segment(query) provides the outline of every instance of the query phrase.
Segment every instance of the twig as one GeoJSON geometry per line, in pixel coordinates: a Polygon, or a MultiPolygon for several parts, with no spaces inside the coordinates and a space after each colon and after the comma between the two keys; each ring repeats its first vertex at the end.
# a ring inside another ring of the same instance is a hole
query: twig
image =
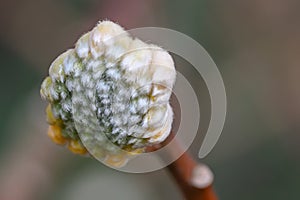
{"type": "Polygon", "coordinates": [[[212,182],[213,176],[210,170],[204,165],[195,162],[186,151],[179,159],[167,167],[175,179],[183,194],[187,200],[215,200],[217,199],[216,195],[213,190],[212,186],[212,182]],[[207,185],[205,184],[210,183],[207,185]]]}
{"type": "MultiPolygon", "coordinates": [[[[209,168],[205,165],[196,162],[188,152],[184,152],[182,156],[174,162],[168,166],[168,169],[176,181],[184,196],[188,200],[217,200],[217,197],[214,191],[212,186],[213,180],[213,174],[209,168]]],[[[174,134],[172,132],[167,140],[161,145],[164,145],[174,138],[174,134]]],[[[181,148],[178,142],[175,148],[181,148]]],[[[151,150],[154,150],[160,147],[155,147],[155,148],[151,150]]],[[[169,152],[171,157],[172,152],[169,152]]]]}

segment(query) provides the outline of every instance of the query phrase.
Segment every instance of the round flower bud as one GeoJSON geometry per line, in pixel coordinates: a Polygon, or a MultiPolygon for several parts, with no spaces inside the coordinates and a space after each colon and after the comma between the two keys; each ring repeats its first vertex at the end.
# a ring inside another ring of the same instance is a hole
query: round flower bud
{"type": "Polygon", "coordinates": [[[114,167],[121,167],[131,158],[143,152],[149,146],[160,143],[166,139],[170,132],[173,119],[173,112],[169,102],[172,88],[175,82],[176,74],[173,59],[165,50],[152,44],[147,44],[136,38],[134,40],[121,26],[109,21],[102,21],[91,31],[85,34],[77,41],[75,49],[71,49],[60,55],[51,65],[49,69],[49,75],[41,85],[41,96],[49,102],[47,109],[47,120],[50,125],[48,134],[57,144],[66,144],[72,152],[80,154],[88,153],[114,167]]]}

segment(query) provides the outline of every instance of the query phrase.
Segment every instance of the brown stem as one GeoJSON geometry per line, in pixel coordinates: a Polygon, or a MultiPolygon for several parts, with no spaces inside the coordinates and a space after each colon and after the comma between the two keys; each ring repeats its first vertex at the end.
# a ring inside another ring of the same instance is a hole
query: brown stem
{"type": "MultiPolygon", "coordinates": [[[[182,156],[174,162],[168,166],[168,169],[177,183],[183,194],[186,200],[217,200],[217,197],[213,189],[212,185],[213,179],[213,175],[209,168],[206,165],[196,162],[188,152],[184,152],[182,156]]],[[[167,140],[161,145],[165,145],[174,138],[174,134],[172,132],[167,140]]],[[[176,146],[177,151],[181,146],[177,141],[176,146]]],[[[156,146],[152,151],[157,149],[161,147],[156,146]]],[[[173,151],[168,153],[172,156],[173,151]]]]}
{"type": "Polygon", "coordinates": [[[200,187],[197,184],[197,179],[201,179],[205,176],[212,176],[212,174],[208,174],[207,169],[208,168],[203,168],[199,167],[199,172],[201,173],[193,173],[193,172],[200,164],[196,163],[192,158],[186,151],[179,159],[167,167],[175,179],[182,192],[186,199],[187,200],[216,200],[217,198],[215,193],[214,192],[211,184],[205,187],[200,187]]]}

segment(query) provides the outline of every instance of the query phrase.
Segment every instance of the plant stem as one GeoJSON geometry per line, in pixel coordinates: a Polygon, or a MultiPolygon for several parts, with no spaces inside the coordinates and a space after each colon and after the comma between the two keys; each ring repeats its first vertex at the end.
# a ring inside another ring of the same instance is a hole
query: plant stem
{"type": "MultiPolygon", "coordinates": [[[[196,162],[188,152],[184,152],[182,156],[174,162],[167,167],[169,171],[177,183],[183,194],[186,200],[217,200],[217,197],[214,191],[212,186],[213,180],[213,174],[207,166],[203,164],[196,162]]],[[[174,139],[174,135],[172,132],[167,139],[162,145],[166,145],[169,141],[174,139]]],[[[177,149],[181,148],[180,144],[175,141],[177,149]]],[[[172,153],[170,149],[170,156],[172,156],[172,153]]]]}
{"type": "MultiPolygon", "coordinates": [[[[199,169],[200,173],[193,173],[194,170],[201,165],[194,160],[192,159],[191,155],[186,152],[180,157],[180,158],[173,163],[168,166],[168,168],[170,172],[176,181],[186,199],[187,200],[217,200],[217,198],[212,187],[212,183],[205,187],[199,187],[199,185],[197,185],[197,180],[203,178],[207,179],[212,178],[210,173],[206,171],[207,169],[208,168],[202,168],[202,172],[200,167],[199,169]]],[[[202,182],[201,179],[200,182],[202,182]]]]}

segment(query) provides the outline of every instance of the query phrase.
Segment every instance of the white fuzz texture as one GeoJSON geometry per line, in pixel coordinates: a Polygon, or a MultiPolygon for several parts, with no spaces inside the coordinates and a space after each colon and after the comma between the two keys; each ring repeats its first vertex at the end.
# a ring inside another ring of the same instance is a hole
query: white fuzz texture
{"type": "Polygon", "coordinates": [[[41,95],[50,102],[54,117],[63,121],[65,127],[64,132],[66,137],[78,137],[78,133],[82,134],[80,138],[84,144],[94,144],[91,154],[104,156],[120,154],[120,149],[126,149],[132,151],[165,141],[170,132],[173,119],[173,111],[169,104],[169,100],[172,88],[175,82],[176,73],[172,57],[164,50],[152,44],[147,44],[136,38],[130,37],[122,27],[110,21],[102,21],[91,31],[83,35],[77,42],[75,48],[67,51],[54,60],[49,69],[49,77],[46,78],[41,87],[41,95]]]}

